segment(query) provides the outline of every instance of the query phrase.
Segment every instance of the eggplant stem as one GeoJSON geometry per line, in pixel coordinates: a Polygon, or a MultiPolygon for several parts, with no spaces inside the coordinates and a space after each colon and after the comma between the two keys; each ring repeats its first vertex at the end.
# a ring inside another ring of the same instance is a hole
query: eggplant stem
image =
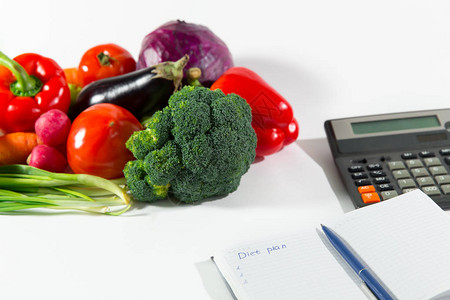
{"type": "Polygon", "coordinates": [[[184,75],[183,71],[189,60],[189,56],[186,54],[181,58],[175,62],[169,61],[163,62],[154,66],[152,73],[154,73],[157,75],[153,78],[161,78],[173,81],[174,87],[174,93],[180,89],[181,89],[183,76],[184,75]]]}

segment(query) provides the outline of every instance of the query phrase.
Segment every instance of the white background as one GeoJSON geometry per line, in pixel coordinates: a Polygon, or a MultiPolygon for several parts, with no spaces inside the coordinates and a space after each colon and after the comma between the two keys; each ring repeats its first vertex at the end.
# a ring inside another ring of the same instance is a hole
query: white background
{"type": "Polygon", "coordinates": [[[243,179],[238,191],[224,198],[188,206],[178,206],[169,201],[153,205],[140,205],[120,218],[81,214],[0,216],[0,299],[231,299],[209,259],[214,252],[237,242],[303,228],[325,217],[341,214],[354,209],[339,180],[326,143],[323,123],[327,119],[369,114],[440,108],[448,108],[450,103],[450,1],[234,1],[38,1],[19,1],[2,1],[0,24],[0,50],[11,57],[29,51],[52,57],[64,68],[76,66],[84,51],[97,44],[116,43],[127,49],[137,58],[143,37],[167,21],[178,19],[207,26],[227,44],[233,55],[235,64],[247,67],[257,72],[290,102],[300,125],[300,136],[296,143],[252,166],[243,179]]]}

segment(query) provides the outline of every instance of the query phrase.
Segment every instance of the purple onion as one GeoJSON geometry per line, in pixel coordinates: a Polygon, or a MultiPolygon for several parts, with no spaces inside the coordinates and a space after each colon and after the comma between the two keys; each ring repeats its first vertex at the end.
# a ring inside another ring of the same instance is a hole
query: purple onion
{"type": "Polygon", "coordinates": [[[231,54],[226,44],[209,29],[204,26],[178,20],[176,21],[171,21],[161,26],[146,36],[142,43],[137,65],[137,69],[152,66],[164,61],[176,61],[186,54],[188,54],[190,58],[185,70],[185,76],[189,68],[197,67],[201,70],[202,74],[199,80],[203,85],[208,87],[212,85],[225,71],[233,66],[233,62],[231,54]]]}

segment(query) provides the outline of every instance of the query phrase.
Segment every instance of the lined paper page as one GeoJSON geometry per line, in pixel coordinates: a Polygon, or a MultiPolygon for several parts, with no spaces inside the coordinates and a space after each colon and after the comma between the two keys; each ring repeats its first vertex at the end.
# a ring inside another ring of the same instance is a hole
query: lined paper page
{"type": "Polygon", "coordinates": [[[301,234],[248,245],[244,247],[233,249],[219,255],[214,256],[214,260],[235,294],[239,300],[308,299],[367,299],[367,297],[349,275],[327,248],[318,233],[314,229],[301,234]]]}
{"type": "Polygon", "coordinates": [[[369,267],[382,281],[397,298],[410,300],[417,299],[429,299],[450,290],[450,217],[442,210],[425,194],[417,190],[375,205],[353,211],[345,215],[343,220],[330,226],[334,231],[342,237],[369,267]]]}

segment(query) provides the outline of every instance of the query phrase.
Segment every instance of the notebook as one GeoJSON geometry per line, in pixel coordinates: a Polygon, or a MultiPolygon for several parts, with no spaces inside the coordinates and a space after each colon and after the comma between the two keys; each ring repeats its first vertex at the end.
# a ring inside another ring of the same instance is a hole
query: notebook
{"type": "MultiPolygon", "coordinates": [[[[323,224],[330,228],[341,237],[358,259],[365,264],[380,283],[395,299],[450,299],[450,216],[435,204],[429,197],[418,189],[380,203],[352,211],[332,220],[325,220],[323,224]]],[[[298,299],[376,299],[371,292],[328,241],[318,225],[316,228],[284,236],[241,245],[216,253],[212,258],[237,299],[241,300],[298,299]]]]}

